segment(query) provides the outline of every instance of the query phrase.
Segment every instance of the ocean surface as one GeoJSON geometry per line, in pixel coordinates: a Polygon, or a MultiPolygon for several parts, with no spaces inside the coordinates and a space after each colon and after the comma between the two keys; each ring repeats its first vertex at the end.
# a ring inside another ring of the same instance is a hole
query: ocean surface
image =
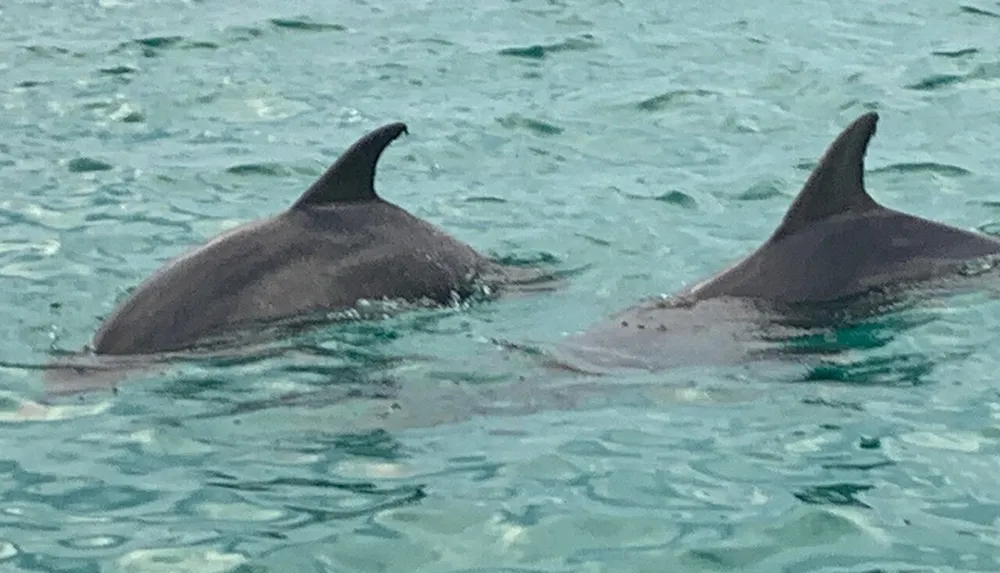
{"type": "Polygon", "coordinates": [[[677,291],[743,256],[770,235],[821,153],[843,127],[869,109],[882,115],[868,154],[867,187],[883,204],[963,228],[1000,233],[1000,4],[993,0],[646,2],[630,0],[301,0],[4,0],[0,16],[0,572],[743,572],[910,573],[1000,571],[1000,304],[988,289],[935,300],[826,337],[838,351],[821,367],[783,363],[670,369],[651,374],[551,380],[535,360],[497,343],[551,344],[649,296],[677,291]],[[352,142],[373,127],[404,120],[410,133],[390,146],[379,166],[376,189],[388,199],[496,258],[557,268],[566,280],[554,291],[401,316],[381,322],[322,327],[236,358],[179,362],[106,390],[52,397],[42,377],[47,362],[83,347],[114,304],[163,262],[237,224],[283,210],[352,142]]]}

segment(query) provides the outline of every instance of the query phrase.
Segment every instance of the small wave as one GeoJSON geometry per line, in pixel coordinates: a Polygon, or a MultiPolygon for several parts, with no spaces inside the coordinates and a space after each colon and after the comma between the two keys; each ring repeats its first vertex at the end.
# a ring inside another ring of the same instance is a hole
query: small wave
{"type": "Polygon", "coordinates": [[[629,199],[657,201],[687,209],[697,209],[698,204],[695,198],[681,191],[674,190],[670,190],[657,195],[641,195],[628,193],[620,191],[621,195],[629,199]]]}
{"type": "Polygon", "coordinates": [[[508,254],[501,256],[495,256],[490,258],[496,262],[503,265],[519,267],[523,266],[527,267],[545,265],[557,265],[561,263],[559,257],[552,253],[545,251],[540,251],[533,254],[508,254]]]}
{"type": "Polygon", "coordinates": [[[163,571],[167,570],[179,572],[219,573],[235,570],[247,563],[247,557],[239,553],[221,553],[214,549],[197,547],[186,547],[184,548],[159,548],[134,550],[118,558],[117,563],[119,570],[134,572],[141,571],[163,571]]]}
{"type": "Polygon", "coordinates": [[[113,165],[109,163],[90,157],[79,157],[67,161],[67,167],[70,172],[77,173],[83,173],[101,171],[105,171],[113,169],[113,165]]]}
{"type": "Polygon", "coordinates": [[[689,195],[680,191],[671,190],[651,198],[658,201],[688,209],[697,209],[698,205],[696,199],[689,195]]]}
{"type": "Polygon", "coordinates": [[[988,87],[992,89],[1000,75],[1000,63],[995,62],[978,65],[965,74],[937,74],[929,76],[911,84],[904,86],[908,89],[920,91],[928,91],[979,81],[986,81],[988,87]]]}
{"type": "Polygon", "coordinates": [[[175,47],[181,44],[185,39],[181,36],[155,36],[151,37],[139,38],[119,43],[111,52],[113,55],[121,52],[131,52],[134,48],[138,48],[144,57],[151,58],[159,56],[162,51],[166,49],[175,47]]]}
{"type": "Polygon", "coordinates": [[[538,44],[527,46],[506,48],[499,51],[499,55],[529,59],[540,60],[557,53],[569,51],[587,51],[595,48],[599,45],[590,34],[586,34],[580,37],[568,39],[562,42],[542,45],[538,44]]]}
{"type": "Polygon", "coordinates": [[[157,228],[161,227],[179,229],[187,233],[192,232],[192,227],[188,221],[171,219],[160,215],[157,211],[145,212],[133,211],[124,216],[119,210],[115,209],[109,213],[95,211],[85,214],[83,220],[89,223],[108,222],[131,225],[138,224],[144,224],[157,228]]]}
{"type": "Polygon", "coordinates": [[[126,65],[119,65],[110,67],[100,68],[99,72],[106,75],[120,76],[121,75],[129,75],[138,72],[138,68],[126,65]]]}
{"type": "Polygon", "coordinates": [[[145,121],[146,117],[141,111],[135,109],[127,103],[123,103],[114,111],[110,113],[108,117],[113,120],[120,121],[124,123],[140,123],[145,121]]]}
{"type": "Polygon", "coordinates": [[[993,222],[982,225],[977,228],[978,231],[991,236],[996,237],[1000,237],[1000,222],[993,222]]]}
{"type": "Polygon", "coordinates": [[[518,114],[513,114],[503,117],[497,118],[497,122],[504,127],[512,129],[524,128],[539,135],[558,135],[563,133],[564,129],[555,125],[535,119],[522,116],[518,114]]]}
{"type": "Polygon", "coordinates": [[[299,19],[277,18],[269,19],[269,22],[274,28],[309,32],[328,31],[345,31],[348,29],[344,25],[322,23],[299,19]]]}
{"type": "Polygon", "coordinates": [[[967,353],[955,353],[951,356],[933,357],[918,353],[902,353],[891,356],[864,358],[856,361],[844,362],[827,361],[811,368],[802,379],[803,382],[835,382],[850,385],[900,387],[920,386],[927,383],[928,375],[942,363],[954,360],[961,360],[967,357],[967,353]]]}
{"type": "Polygon", "coordinates": [[[914,83],[905,86],[906,89],[925,91],[933,90],[949,86],[964,81],[966,76],[951,74],[936,74],[922,79],[914,83]]]}
{"type": "Polygon", "coordinates": [[[157,36],[155,37],[148,37],[134,40],[134,43],[149,48],[160,48],[169,47],[177,44],[183,40],[183,37],[179,36],[157,36]]]}
{"type": "Polygon", "coordinates": [[[465,202],[470,203],[491,203],[504,204],[508,202],[507,200],[501,197],[489,196],[473,196],[465,199],[465,202]]]}
{"type": "Polygon", "coordinates": [[[612,241],[584,233],[577,232],[573,234],[593,244],[603,247],[609,247],[614,244],[612,241]]]}
{"type": "Polygon", "coordinates": [[[767,181],[759,181],[755,183],[736,197],[738,200],[749,201],[767,200],[773,198],[783,196],[779,181],[769,180],[767,181]]]}
{"type": "Polygon", "coordinates": [[[265,34],[264,30],[258,27],[250,26],[236,26],[227,30],[227,34],[230,40],[234,42],[243,42],[258,38],[265,34]]]}
{"type": "Polygon", "coordinates": [[[226,173],[243,176],[251,175],[258,176],[287,176],[291,174],[291,170],[284,166],[274,163],[252,163],[250,164],[241,164],[232,166],[226,169],[226,173]]]}
{"type": "Polygon", "coordinates": [[[157,57],[162,50],[179,45],[183,41],[183,37],[179,36],[157,36],[132,40],[131,44],[138,46],[141,50],[144,57],[157,57]]]}
{"type": "Polygon", "coordinates": [[[899,163],[881,167],[870,170],[870,173],[930,173],[948,176],[958,176],[971,175],[970,171],[958,166],[931,162],[913,162],[909,163],[899,163]]]}
{"type": "Polygon", "coordinates": [[[978,54],[980,50],[976,48],[962,48],[964,49],[946,50],[940,50],[932,51],[932,55],[939,56],[950,58],[960,58],[966,56],[978,54]]]}
{"type": "Polygon", "coordinates": [[[720,95],[718,92],[704,89],[680,89],[678,90],[672,90],[656,96],[642,100],[635,106],[641,111],[659,111],[675,104],[682,100],[708,97],[720,95]]]}
{"type": "Polygon", "coordinates": [[[24,46],[25,50],[32,54],[44,57],[53,58],[63,56],[78,58],[86,57],[84,53],[78,52],[58,46],[47,46],[35,44],[35,45],[24,46]]]}
{"type": "MultiPolygon", "coordinates": [[[[158,57],[165,51],[173,49],[204,49],[213,50],[221,48],[221,44],[215,41],[196,39],[189,39],[182,36],[157,36],[153,37],[141,38],[119,44],[111,53],[131,52],[134,48],[138,48],[143,57],[151,58],[158,57]]],[[[260,31],[256,29],[256,33],[242,34],[237,31],[231,34],[229,39],[233,41],[242,41],[262,35],[260,31]]]]}
{"type": "Polygon", "coordinates": [[[1000,14],[987,10],[973,6],[965,5],[961,5],[960,10],[965,13],[974,15],[978,16],[982,16],[996,18],[1000,18],[1000,14]]]}
{"type": "MultiPolygon", "coordinates": [[[[131,53],[137,49],[143,57],[151,58],[158,57],[168,50],[180,49],[184,50],[197,49],[217,50],[228,44],[244,42],[265,36],[266,28],[259,26],[234,26],[223,30],[213,38],[191,38],[179,35],[163,35],[137,38],[118,44],[110,53],[131,53]]],[[[267,28],[277,31],[321,32],[326,31],[345,31],[349,29],[342,25],[325,23],[293,18],[273,18],[267,20],[267,28]]],[[[76,53],[64,48],[53,46],[31,45],[25,49],[42,56],[51,57],[68,55],[82,58],[86,54],[76,53]]],[[[114,73],[103,70],[102,73],[114,73]]]]}
{"type": "Polygon", "coordinates": [[[871,509],[869,505],[858,499],[858,495],[874,488],[874,486],[866,484],[836,483],[838,484],[810,486],[793,493],[794,497],[807,504],[816,505],[829,505],[850,506],[871,509]]]}
{"type": "Polygon", "coordinates": [[[185,46],[186,48],[197,49],[217,49],[220,47],[217,43],[210,41],[189,41],[185,46]]]}

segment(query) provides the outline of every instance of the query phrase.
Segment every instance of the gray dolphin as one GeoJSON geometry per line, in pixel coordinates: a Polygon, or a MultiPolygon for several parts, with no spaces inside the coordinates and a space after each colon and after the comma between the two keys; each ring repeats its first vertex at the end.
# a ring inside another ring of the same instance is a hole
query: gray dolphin
{"type": "Polygon", "coordinates": [[[795,303],[832,301],[891,285],[917,282],[953,272],[958,263],[1000,252],[1000,240],[903,213],[880,205],[869,195],[864,186],[864,158],[868,145],[876,130],[878,115],[872,112],[861,116],[845,129],[829,147],[773,234],[760,248],[731,267],[681,294],[687,298],[704,299],[723,296],[753,298],[795,303]]]}
{"type": "Polygon", "coordinates": [[[498,286],[526,279],[525,269],[506,267],[488,259],[433,225],[378,197],[374,188],[376,165],[385,148],[408,129],[404,123],[392,123],[371,131],[348,148],[289,209],[273,217],[244,224],[171,261],[137,287],[103,322],[92,339],[91,349],[98,355],[152,354],[184,350],[209,338],[223,336],[245,327],[313,314],[354,308],[360,300],[388,300],[442,304],[478,293],[481,285],[498,286]]]}
{"type": "Polygon", "coordinates": [[[759,347],[763,331],[788,316],[790,307],[798,311],[880,292],[899,291],[920,282],[956,273],[968,262],[1000,253],[999,240],[893,210],[880,205],[867,193],[864,183],[864,157],[878,120],[877,113],[865,113],[844,130],[828,148],[773,234],[755,251],[718,274],[671,297],[648,300],[581,333],[563,340],[556,353],[559,366],[588,371],[622,367],[649,368],[707,363],[741,363],[759,347]]]}

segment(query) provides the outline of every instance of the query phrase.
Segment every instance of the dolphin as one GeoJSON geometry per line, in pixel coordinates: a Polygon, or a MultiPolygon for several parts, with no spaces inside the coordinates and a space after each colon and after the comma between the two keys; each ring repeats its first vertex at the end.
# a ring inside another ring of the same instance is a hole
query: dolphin
{"type": "MultiPolygon", "coordinates": [[[[1000,240],[893,210],[875,202],[864,186],[864,156],[876,129],[879,114],[872,112],[859,116],[829,146],[772,235],[760,247],[721,272],[673,295],[644,301],[584,331],[561,340],[554,353],[556,365],[573,370],[594,372],[623,367],[645,369],[709,363],[739,364],[756,353],[762,340],[774,335],[774,329],[796,324],[821,325],[825,310],[884,294],[905,292],[909,287],[958,273],[972,260],[989,258],[1000,253],[1000,240]]],[[[871,305],[875,311],[890,308],[883,302],[871,305]]]]}
{"type": "Polygon", "coordinates": [[[355,142],[286,210],[272,217],[243,224],[172,260],[135,288],[99,326],[90,345],[95,355],[145,355],[184,351],[207,340],[225,336],[248,327],[355,308],[360,301],[398,301],[442,305],[480,293],[484,285],[494,289],[528,279],[524,268],[509,267],[489,260],[442,230],[378,196],[374,187],[375,168],[384,149],[408,129],[399,122],[378,127],[355,142]]]}

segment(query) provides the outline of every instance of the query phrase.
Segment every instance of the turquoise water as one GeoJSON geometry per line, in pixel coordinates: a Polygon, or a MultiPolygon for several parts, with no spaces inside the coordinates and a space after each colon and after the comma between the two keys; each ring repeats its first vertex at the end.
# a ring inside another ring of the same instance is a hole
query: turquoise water
{"type": "Polygon", "coordinates": [[[993,232],[1000,221],[1000,99],[1000,6],[995,2],[845,2],[644,3],[617,1],[364,2],[189,0],[10,1],[0,6],[0,113],[2,399],[0,403],[0,571],[637,571],[927,572],[1000,570],[1000,399],[996,387],[1000,310],[991,293],[974,293],[926,304],[832,338],[846,349],[823,368],[762,364],[733,368],[692,368],[526,388],[519,378],[544,381],[532,360],[504,352],[493,341],[553,342],[651,294],[675,291],[739,257],[768,236],[824,148],[857,114],[876,108],[883,116],[869,154],[869,187],[878,201],[957,226],[993,232]],[[411,134],[389,147],[376,182],[383,196],[497,258],[548,262],[569,274],[560,291],[402,317],[385,323],[326,328],[286,341],[280,350],[221,361],[188,362],[107,391],[51,401],[38,369],[58,353],[80,349],[115,302],[165,260],[235,224],[282,210],[349,144],[374,125],[406,120],[411,134]]]}

